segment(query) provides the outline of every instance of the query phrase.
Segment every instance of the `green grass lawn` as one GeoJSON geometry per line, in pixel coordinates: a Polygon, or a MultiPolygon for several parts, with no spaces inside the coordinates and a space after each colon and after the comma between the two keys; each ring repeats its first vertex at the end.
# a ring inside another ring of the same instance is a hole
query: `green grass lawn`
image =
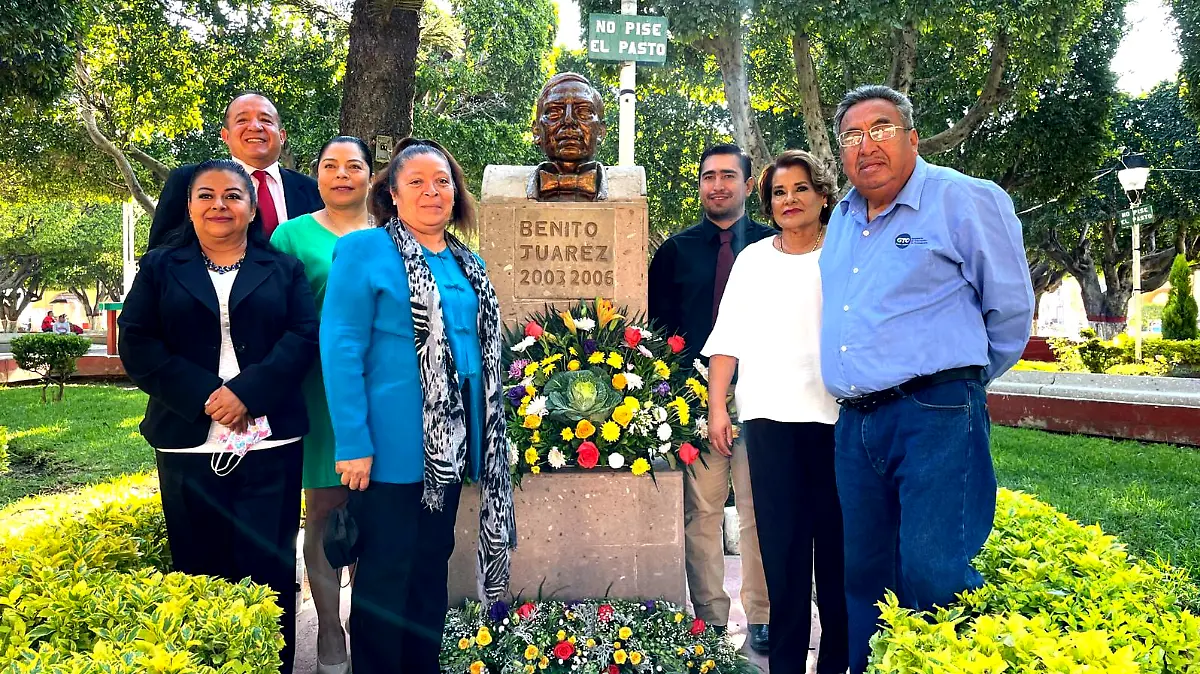
{"type": "Polygon", "coordinates": [[[1085,524],[1097,524],[1126,543],[1131,552],[1149,560],[1159,556],[1176,566],[1188,569],[1192,578],[1200,581],[1200,449],[1177,446],[1054,434],[1032,430],[995,427],[992,435],[993,455],[1000,485],[1030,493],[1085,524]]]}
{"type": "Polygon", "coordinates": [[[11,471],[0,477],[0,507],[28,494],[61,490],[151,468],[154,464],[153,452],[139,434],[137,427],[145,411],[146,395],[129,385],[68,385],[63,402],[44,405],[40,403],[40,389],[36,387],[0,388],[0,425],[8,428],[11,471]]]}

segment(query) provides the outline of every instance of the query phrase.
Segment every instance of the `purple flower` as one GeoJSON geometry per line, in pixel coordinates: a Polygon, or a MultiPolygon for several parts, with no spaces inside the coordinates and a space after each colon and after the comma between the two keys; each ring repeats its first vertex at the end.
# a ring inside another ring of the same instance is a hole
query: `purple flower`
{"type": "Polygon", "coordinates": [[[655,394],[656,394],[662,397],[670,397],[670,384],[666,381],[659,381],[655,386],[653,390],[655,394]]]}
{"type": "Polygon", "coordinates": [[[489,618],[495,623],[499,623],[508,617],[509,609],[508,605],[502,601],[497,601],[492,604],[488,612],[489,618]]]}
{"type": "Polygon", "coordinates": [[[583,341],[582,346],[585,356],[589,355],[597,350],[597,342],[593,339],[587,339],[583,341]]]}
{"type": "Polygon", "coordinates": [[[506,394],[513,406],[519,406],[521,401],[525,395],[525,388],[520,386],[515,386],[507,390],[506,394]]]}
{"type": "Polygon", "coordinates": [[[508,371],[508,377],[511,379],[519,379],[522,377],[524,369],[531,361],[527,359],[520,359],[522,360],[517,360],[510,364],[508,371]]]}
{"type": "Polygon", "coordinates": [[[656,605],[655,601],[652,600],[644,602],[644,606],[646,611],[651,612],[655,610],[656,605]]]}

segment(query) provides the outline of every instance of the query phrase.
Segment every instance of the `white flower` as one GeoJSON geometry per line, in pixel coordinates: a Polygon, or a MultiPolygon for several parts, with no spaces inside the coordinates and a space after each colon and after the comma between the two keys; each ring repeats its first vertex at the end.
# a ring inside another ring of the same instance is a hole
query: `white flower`
{"type": "Polygon", "coordinates": [[[535,338],[528,336],[519,342],[511,347],[511,350],[515,352],[523,352],[536,342],[535,338]]]}
{"type": "Polygon", "coordinates": [[[664,408],[660,407],[655,407],[653,410],[653,418],[656,423],[661,423],[665,422],[668,416],[667,412],[664,408]]]}
{"type": "Polygon", "coordinates": [[[657,428],[657,435],[660,440],[665,441],[670,440],[672,432],[670,425],[663,423],[657,428]]]}
{"type": "Polygon", "coordinates": [[[698,437],[707,438],[708,434],[708,423],[706,417],[700,415],[695,422],[695,435],[698,437]]]}
{"type": "Polygon", "coordinates": [[[693,360],[693,368],[700,374],[703,379],[707,382],[709,377],[709,372],[708,368],[704,366],[702,362],[698,358],[693,360]]]}
{"type": "Polygon", "coordinates": [[[515,447],[510,444],[509,449],[509,455],[510,465],[514,466],[519,463],[519,452],[515,447]]]}
{"type": "Polygon", "coordinates": [[[579,318],[575,318],[574,322],[577,329],[583,331],[590,331],[595,327],[595,323],[594,319],[586,317],[579,318]]]}
{"type": "Polygon", "coordinates": [[[550,450],[547,457],[548,462],[551,467],[555,469],[560,469],[566,465],[566,459],[564,454],[556,447],[550,450]]]}
{"type": "Polygon", "coordinates": [[[616,453],[612,453],[608,458],[608,463],[611,468],[615,470],[623,467],[625,462],[623,455],[616,453]]]}
{"type": "Polygon", "coordinates": [[[545,396],[537,396],[530,401],[527,405],[526,410],[526,415],[542,416],[546,415],[548,398],[545,396]]]}
{"type": "Polygon", "coordinates": [[[643,378],[636,374],[630,372],[625,374],[627,389],[634,390],[642,388],[644,383],[643,378]]]}
{"type": "Polygon", "coordinates": [[[653,341],[659,339],[652,331],[644,327],[640,326],[635,326],[635,328],[640,334],[643,340],[649,341],[653,341]]]}
{"type": "Polygon", "coordinates": [[[652,358],[653,356],[652,352],[640,343],[637,347],[637,349],[643,356],[648,358],[652,358]]]}
{"type": "Polygon", "coordinates": [[[520,387],[528,387],[533,385],[533,378],[533,376],[526,377],[519,382],[520,387]]]}
{"type": "Polygon", "coordinates": [[[671,450],[671,443],[664,443],[657,448],[659,454],[664,455],[668,454],[671,450]]]}

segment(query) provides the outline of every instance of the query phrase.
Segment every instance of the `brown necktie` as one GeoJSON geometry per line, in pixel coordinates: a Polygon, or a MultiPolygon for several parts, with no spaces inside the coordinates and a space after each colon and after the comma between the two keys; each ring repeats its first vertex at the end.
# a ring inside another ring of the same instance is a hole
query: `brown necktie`
{"type": "Polygon", "coordinates": [[[713,305],[712,309],[713,323],[715,324],[721,301],[735,258],[732,248],[733,231],[727,229],[719,232],[720,247],[718,253],[715,269],[713,305]]]}

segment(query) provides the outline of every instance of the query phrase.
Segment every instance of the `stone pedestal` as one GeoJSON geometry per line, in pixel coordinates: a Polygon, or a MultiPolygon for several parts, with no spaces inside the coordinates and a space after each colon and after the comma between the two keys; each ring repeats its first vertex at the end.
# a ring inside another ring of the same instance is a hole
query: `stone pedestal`
{"type": "Polygon", "coordinates": [[[632,316],[646,310],[648,251],[648,217],[644,169],[640,167],[607,167],[608,200],[596,202],[538,202],[525,196],[533,167],[492,165],[484,171],[480,215],[480,252],[498,296],[504,321],[511,324],[548,303],[565,305],[577,299],[609,298],[618,306],[628,306],[632,316]]]}
{"type": "MultiPolygon", "coordinates": [[[[664,469],[656,472],[657,484],[647,476],[634,476],[628,472],[574,469],[536,476],[526,476],[521,487],[514,491],[519,545],[513,552],[511,592],[535,600],[541,587],[544,599],[570,600],[605,597],[636,599],[665,599],[683,606],[685,599],[683,508],[683,473],[664,469]]],[[[479,490],[473,486],[463,491],[457,517],[455,549],[449,565],[449,595],[451,606],[477,595],[475,571],[478,529],[479,490]]]]}

